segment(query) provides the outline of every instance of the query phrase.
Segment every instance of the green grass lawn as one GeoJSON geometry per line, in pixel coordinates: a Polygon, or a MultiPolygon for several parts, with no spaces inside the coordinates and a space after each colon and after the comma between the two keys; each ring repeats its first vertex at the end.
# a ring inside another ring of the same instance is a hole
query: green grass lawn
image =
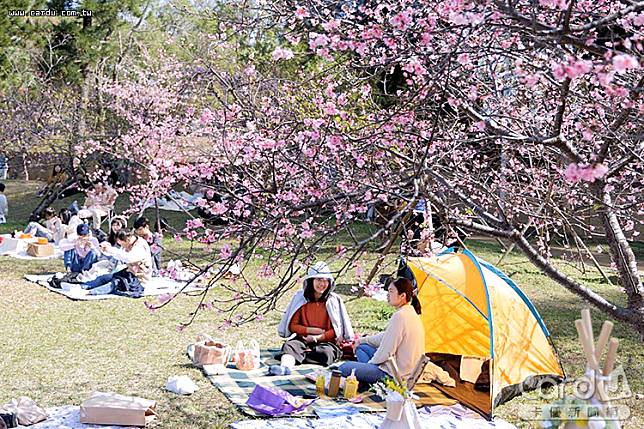
{"type": "MultiPolygon", "coordinates": [[[[95,302],[74,302],[23,280],[25,274],[62,270],[62,261],[27,262],[0,256],[0,404],[20,395],[30,396],[43,406],[78,404],[96,389],[146,397],[157,400],[160,419],[150,426],[156,428],[200,428],[221,427],[244,417],[202,375],[200,371],[191,367],[185,355],[185,347],[201,332],[209,333],[234,345],[240,339],[256,338],[262,347],[276,347],[282,344],[275,331],[288,297],[280,301],[278,309],[267,314],[264,320],[250,323],[239,328],[220,329],[224,316],[214,311],[201,311],[194,322],[181,333],[175,327],[186,320],[198,303],[197,297],[181,296],[159,312],[152,314],[144,308],[143,300],[119,299],[95,302]],[[168,376],[190,375],[200,388],[193,396],[181,397],[165,392],[163,388],[168,376]]],[[[584,364],[574,325],[584,304],[577,298],[543,275],[523,257],[514,252],[501,268],[517,282],[537,307],[550,331],[567,374],[571,376],[581,375],[584,364]]],[[[643,348],[634,331],[617,322],[613,335],[620,338],[619,363],[624,366],[634,396],[623,402],[630,407],[633,416],[625,427],[644,427],[644,405],[634,395],[644,390],[643,348]]],[[[350,274],[338,280],[357,332],[371,332],[383,328],[391,313],[387,305],[367,298],[355,299],[348,286],[356,281],[350,274]]],[[[32,182],[9,182],[7,192],[11,209],[9,224],[0,227],[0,233],[24,226],[25,220],[37,202],[34,192],[38,185],[32,182]]],[[[544,403],[524,395],[498,407],[496,414],[520,427],[539,427],[533,423],[519,420],[527,408],[544,403]]],[[[622,302],[624,298],[615,287],[606,286],[596,272],[589,268],[584,276],[568,266],[561,266],[565,270],[615,301],[622,302]]],[[[496,261],[501,253],[497,244],[468,242],[475,253],[487,260],[496,261]]],[[[185,245],[168,238],[164,243],[170,250],[185,251],[185,245]]],[[[599,331],[602,318],[598,311],[594,311],[595,333],[599,331]]],[[[375,256],[370,253],[364,266],[369,269],[375,256]]],[[[66,205],[70,201],[60,201],[56,207],[66,205]]],[[[125,201],[120,198],[118,207],[124,207],[125,201]]],[[[179,221],[177,215],[170,215],[172,221],[179,221]]]]}

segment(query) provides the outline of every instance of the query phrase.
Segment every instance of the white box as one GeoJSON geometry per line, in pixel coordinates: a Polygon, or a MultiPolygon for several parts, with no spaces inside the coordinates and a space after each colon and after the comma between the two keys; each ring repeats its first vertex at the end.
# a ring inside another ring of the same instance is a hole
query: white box
{"type": "Polygon", "coordinates": [[[8,235],[4,235],[2,238],[2,243],[0,243],[0,254],[8,253],[13,252],[18,252],[26,248],[26,243],[23,243],[23,240],[12,238],[8,235]]]}

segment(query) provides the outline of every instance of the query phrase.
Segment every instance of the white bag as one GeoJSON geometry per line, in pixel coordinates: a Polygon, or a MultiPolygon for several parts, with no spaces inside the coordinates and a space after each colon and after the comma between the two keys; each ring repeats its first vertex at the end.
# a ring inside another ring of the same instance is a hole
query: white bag
{"type": "Polygon", "coordinates": [[[19,425],[29,426],[45,420],[49,417],[46,411],[40,407],[29,397],[22,396],[17,399],[13,399],[8,403],[3,406],[0,406],[0,410],[16,414],[17,421],[19,425]]]}
{"type": "Polygon", "coordinates": [[[404,399],[400,394],[394,393],[396,394],[389,394],[386,399],[386,405],[387,413],[379,429],[420,429],[421,427],[418,412],[412,399],[404,399]]]}
{"type": "Polygon", "coordinates": [[[235,351],[234,358],[237,368],[244,371],[249,370],[258,369],[260,366],[260,349],[258,343],[253,339],[251,339],[247,346],[241,339],[237,344],[235,351]]]}
{"type": "Polygon", "coordinates": [[[166,384],[165,389],[171,392],[183,395],[193,394],[199,388],[189,377],[184,375],[185,376],[174,376],[169,378],[166,384]]]}

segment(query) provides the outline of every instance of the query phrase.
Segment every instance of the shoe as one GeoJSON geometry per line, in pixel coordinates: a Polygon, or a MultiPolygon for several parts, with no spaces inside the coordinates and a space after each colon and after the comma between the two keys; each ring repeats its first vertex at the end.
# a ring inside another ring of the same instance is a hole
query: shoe
{"type": "Polygon", "coordinates": [[[53,288],[60,289],[61,287],[61,285],[60,278],[54,275],[48,281],[48,285],[53,288]]]}

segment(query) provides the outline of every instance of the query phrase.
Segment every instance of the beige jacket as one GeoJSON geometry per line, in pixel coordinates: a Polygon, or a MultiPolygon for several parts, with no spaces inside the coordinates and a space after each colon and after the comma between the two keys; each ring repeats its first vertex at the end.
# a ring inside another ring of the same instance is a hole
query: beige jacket
{"type": "Polygon", "coordinates": [[[393,371],[386,362],[390,356],[394,357],[401,377],[405,380],[410,376],[418,361],[424,353],[425,343],[424,328],[420,317],[411,305],[407,304],[399,308],[392,316],[384,332],[362,338],[359,342],[378,348],[369,363],[378,365],[384,371],[393,376],[393,371]]]}
{"type": "Polygon", "coordinates": [[[108,246],[104,253],[114,257],[118,260],[127,264],[128,270],[134,274],[138,278],[141,283],[146,283],[152,278],[152,261],[150,248],[146,240],[140,237],[137,237],[135,242],[129,251],[120,248],[108,246]]]}

